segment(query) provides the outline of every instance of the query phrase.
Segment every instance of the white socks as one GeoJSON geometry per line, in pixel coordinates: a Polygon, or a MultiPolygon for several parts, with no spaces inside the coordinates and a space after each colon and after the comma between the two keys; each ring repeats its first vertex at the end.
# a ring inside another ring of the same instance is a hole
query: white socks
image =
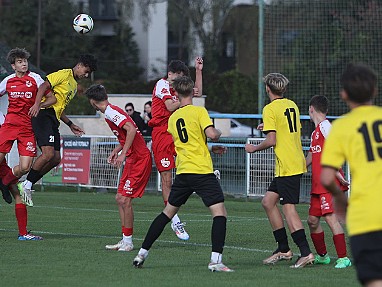
{"type": "Polygon", "coordinates": [[[211,262],[214,263],[221,263],[222,261],[222,255],[221,253],[213,252],[211,254],[211,262]]]}
{"type": "Polygon", "coordinates": [[[123,235],[123,242],[128,244],[132,244],[132,235],[128,236],[123,235]]]}
{"type": "Polygon", "coordinates": [[[149,251],[145,249],[141,248],[140,249],[138,253],[138,255],[142,256],[143,258],[147,258],[148,254],[149,251]]]}

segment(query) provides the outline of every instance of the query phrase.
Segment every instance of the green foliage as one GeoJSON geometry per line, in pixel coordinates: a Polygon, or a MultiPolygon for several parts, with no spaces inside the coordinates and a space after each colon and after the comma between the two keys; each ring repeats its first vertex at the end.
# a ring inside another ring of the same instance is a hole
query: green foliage
{"type": "Polygon", "coordinates": [[[119,81],[121,84],[139,78],[143,70],[139,66],[139,52],[137,44],[133,40],[134,34],[130,26],[122,23],[115,24],[116,35],[105,37],[98,36],[93,38],[93,50],[98,56],[99,63],[98,65],[97,78],[102,79],[111,78],[115,81],[119,81]]]}
{"type": "MultiPolygon", "coordinates": [[[[305,0],[297,3],[292,1],[285,2],[279,1],[270,7],[269,21],[275,24],[274,30],[288,29],[296,33],[297,37],[290,43],[287,50],[282,50],[282,70],[290,79],[294,79],[288,90],[287,95],[293,98],[302,109],[307,108],[311,96],[315,94],[322,94],[328,96],[331,102],[331,108],[329,112],[332,115],[340,115],[348,111],[348,107],[344,104],[338,95],[339,89],[339,80],[342,72],[349,63],[356,62],[363,62],[378,70],[382,59],[382,51],[378,48],[382,39],[382,30],[378,27],[382,26],[382,8],[381,1],[369,0],[365,1],[353,0],[346,1],[342,0],[316,1],[305,0]],[[285,17],[297,18],[303,24],[295,27],[285,27],[285,23],[276,21],[285,17]]],[[[382,99],[377,99],[377,103],[382,103],[382,99]]]]}
{"type": "Polygon", "coordinates": [[[257,83],[256,79],[244,75],[234,70],[231,70],[220,75],[212,74],[208,75],[204,75],[204,82],[203,93],[207,95],[206,102],[206,107],[211,110],[229,113],[257,113],[257,83]]]}

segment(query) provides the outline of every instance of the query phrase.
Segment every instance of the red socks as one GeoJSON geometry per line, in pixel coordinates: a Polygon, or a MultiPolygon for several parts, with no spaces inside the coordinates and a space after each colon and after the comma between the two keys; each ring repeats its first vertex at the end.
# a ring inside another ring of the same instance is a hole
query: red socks
{"type": "Polygon", "coordinates": [[[337,254],[338,258],[348,257],[347,256],[347,251],[345,239],[344,233],[341,234],[333,235],[333,240],[337,254]]]}
{"type": "Polygon", "coordinates": [[[19,204],[15,204],[15,213],[18,225],[19,233],[19,235],[26,235],[27,233],[27,210],[26,205],[25,205],[21,203],[19,204]]]}
{"type": "Polygon", "coordinates": [[[133,228],[130,228],[122,227],[122,234],[125,236],[131,236],[133,233],[133,228]]]}
{"type": "Polygon", "coordinates": [[[323,256],[328,253],[327,252],[327,251],[324,238],[324,232],[320,232],[322,233],[311,233],[311,238],[315,247],[316,251],[318,255],[323,256]]]}

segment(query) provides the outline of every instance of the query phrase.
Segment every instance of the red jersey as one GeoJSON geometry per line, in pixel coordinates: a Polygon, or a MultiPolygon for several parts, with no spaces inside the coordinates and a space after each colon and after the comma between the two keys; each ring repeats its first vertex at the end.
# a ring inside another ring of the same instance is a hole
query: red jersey
{"type": "Polygon", "coordinates": [[[109,104],[105,111],[105,120],[114,134],[116,135],[120,144],[124,146],[126,139],[127,134],[125,129],[123,129],[124,124],[128,122],[132,123],[135,128],[136,128],[137,132],[134,138],[133,142],[131,146],[127,152],[126,157],[133,155],[138,156],[138,157],[145,154],[150,152],[147,147],[143,137],[134,122],[126,112],[120,108],[116,106],[109,104]]]}
{"type": "Polygon", "coordinates": [[[0,96],[2,96],[6,93],[8,93],[8,100],[9,102],[8,109],[5,121],[5,124],[8,124],[20,127],[20,126],[33,128],[31,126],[31,118],[28,114],[29,110],[32,106],[34,104],[37,93],[39,87],[44,81],[41,76],[33,72],[28,71],[23,77],[17,77],[15,73],[5,78],[0,84],[0,96]]]}
{"type": "MultiPolygon", "coordinates": [[[[311,166],[312,170],[312,185],[311,194],[319,194],[328,193],[328,191],[322,186],[320,181],[321,169],[321,157],[323,150],[325,140],[328,135],[331,128],[331,123],[326,119],[319,123],[313,132],[311,136],[310,152],[312,153],[312,162],[311,166]]],[[[344,192],[348,189],[346,186],[340,185],[339,181],[336,179],[337,183],[341,188],[344,192]]],[[[342,170],[339,171],[343,174],[342,170]]]]}
{"type": "Polygon", "coordinates": [[[167,127],[168,120],[172,113],[172,112],[168,111],[166,107],[165,102],[168,98],[176,101],[178,100],[175,94],[175,91],[170,87],[170,83],[164,79],[160,79],[156,84],[153,91],[152,98],[152,118],[148,123],[150,127],[155,127],[162,126],[167,127]]]}

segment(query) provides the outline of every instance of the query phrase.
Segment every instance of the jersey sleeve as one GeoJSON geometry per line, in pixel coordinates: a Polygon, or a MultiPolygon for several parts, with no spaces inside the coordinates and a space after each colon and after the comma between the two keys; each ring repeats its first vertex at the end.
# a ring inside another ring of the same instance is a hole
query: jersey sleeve
{"type": "Polygon", "coordinates": [[[155,90],[155,96],[159,98],[163,101],[165,101],[168,99],[173,99],[172,95],[171,95],[169,82],[164,80],[159,80],[156,85],[155,90]]]}
{"type": "Polygon", "coordinates": [[[322,154],[321,163],[322,166],[329,166],[338,169],[340,169],[343,164],[345,160],[344,148],[341,143],[343,142],[341,132],[342,128],[334,123],[328,136],[325,141],[325,147],[322,154]]]}
{"type": "Polygon", "coordinates": [[[330,121],[326,120],[324,121],[319,125],[321,133],[324,137],[326,139],[328,137],[331,127],[330,121]]]}
{"type": "Polygon", "coordinates": [[[6,92],[6,87],[8,80],[11,76],[9,76],[5,78],[0,82],[0,97],[4,95],[6,92]]]}
{"type": "Polygon", "coordinates": [[[199,113],[199,117],[200,125],[203,131],[204,130],[212,125],[213,127],[213,123],[211,119],[208,114],[207,110],[205,108],[201,108],[199,113]]]}
{"type": "Polygon", "coordinates": [[[63,82],[63,81],[67,79],[67,71],[65,70],[59,70],[59,71],[51,73],[52,74],[47,75],[47,79],[52,87],[54,87],[59,84],[63,82]]]}
{"type": "Polygon", "coordinates": [[[128,120],[127,117],[118,111],[109,106],[105,111],[105,117],[118,127],[123,128],[124,124],[129,121],[128,120]]]}
{"type": "Polygon", "coordinates": [[[272,109],[268,106],[265,106],[263,110],[263,121],[264,125],[263,128],[263,132],[274,131],[276,131],[276,121],[275,116],[272,109]]]}

